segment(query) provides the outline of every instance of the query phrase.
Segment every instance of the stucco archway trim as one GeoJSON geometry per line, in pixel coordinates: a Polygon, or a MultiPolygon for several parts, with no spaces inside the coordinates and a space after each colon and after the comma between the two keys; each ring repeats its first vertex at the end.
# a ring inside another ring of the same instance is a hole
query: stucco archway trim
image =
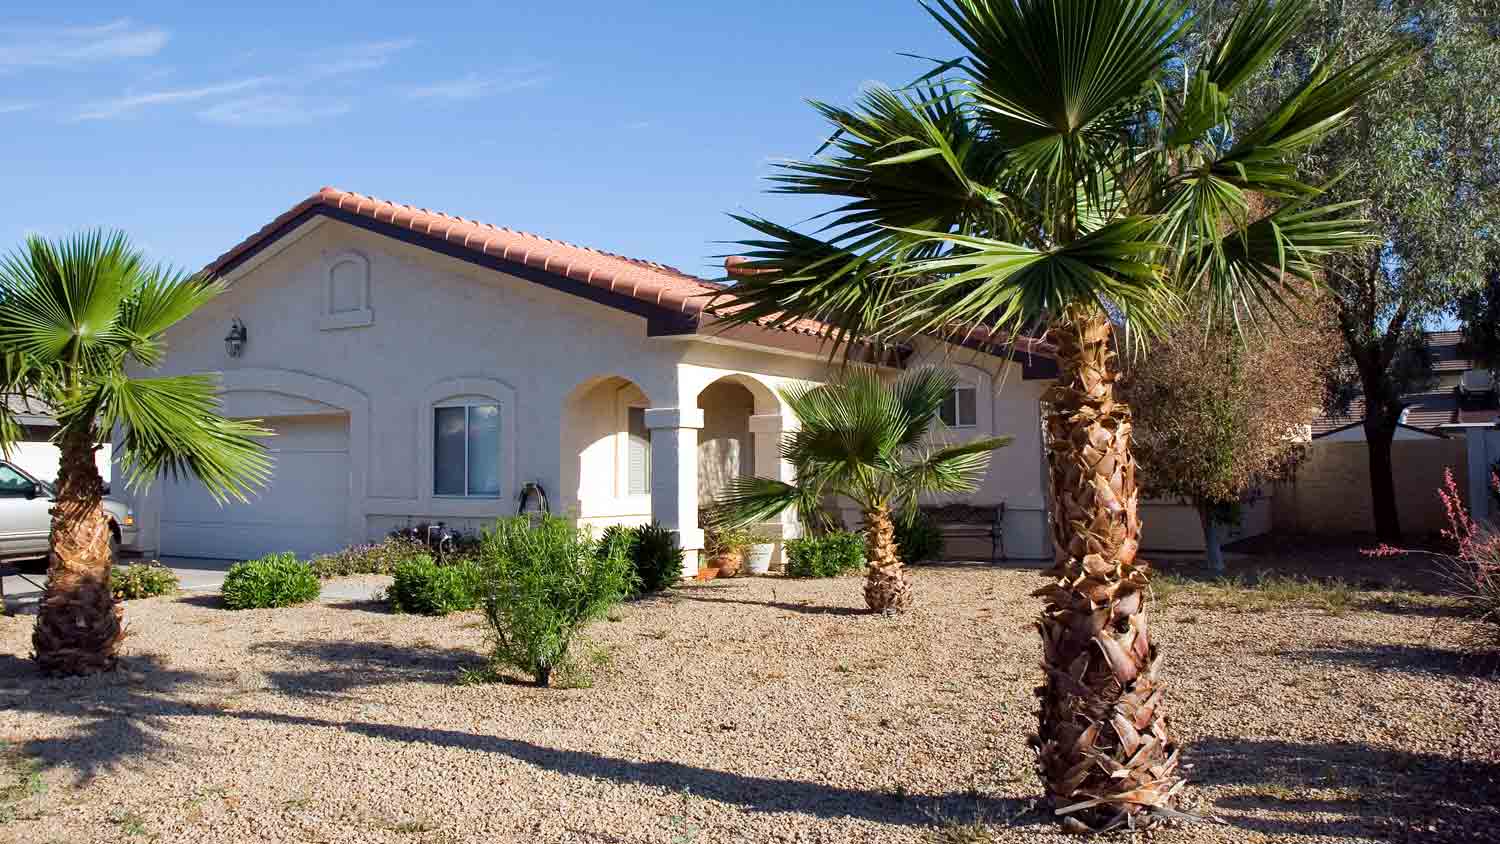
{"type": "Polygon", "coordinates": [[[313,401],[345,411],[349,417],[350,470],[345,545],[352,545],[363,535],[364,505],[367,489],[371,409],[370,399],[366,394],[348,385],[304,373],[289,370],[262,368],[246,368],[215,373],[219,379],[221,395],[245,392],[273,393],[313,401]]]}

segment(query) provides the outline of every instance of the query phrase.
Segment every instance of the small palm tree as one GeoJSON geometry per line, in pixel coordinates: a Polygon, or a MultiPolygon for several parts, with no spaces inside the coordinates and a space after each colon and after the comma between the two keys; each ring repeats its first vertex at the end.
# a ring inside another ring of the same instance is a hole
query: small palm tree
{"type": "Polygon", "coordinates": [[[1011,437],[994,437],[934,448],[926,443],[942,406],[955,389],[956,376],[949,370],[923,368],[906,373],[892,384],[885,384],[874,370],[857,369],[830,385],[785,388],[780,393],[802,426],[782,439],[781,456],[795,469],[796,484],[759,477],[743,477],[732,481],[709,515],[712,523],[739,526],[771,519],[794,508],[804,524],[819,525],[821,505],[827,496],[842,495],[856,502],[864,515],[867,562],[866,603],[872,611],[903,610],[910,602],[910,589],[895,542],[893,512],[914,513],[918,497],[925,493],[971,493],[985,474],[991,452],[1010,443],[1011,437]]]}
{"type": "Polygon", "coordinates": [[[258,438],[269,433],[253,424],[227,420],[219,416],[215,380],[209,376],[137,377],[126,370],[157,367],[164,353],[163,332],[221,292],[222,285],[148,263],[122,234],[96,231],[53,242],[34,237],[0,261],[0,446],[9,451],[21,433],[5,398],[40,401],[56,414],[60,466],[52,515],[48,578],[33,636],[36,661],[45,673],[84,674],[112,669],[123,633],[123,612],[113,599],[109,585],[112,557],[109,528],[102,506],[104,484],[94,461],[94,452],[118,430],[120,447],[115,453],[127,483],[140,486],[162,474],[197,476],[215,497],[243,499],[268,478],[271,464],[258,438]]]}
{"type": "Polygon", "coordinates": [[[783,164],[776,191],[828,197],[836,204],[813,235],[755,217],[738,218],[755,230],[736,284],[710,306],[726,323],[784,327],[805,317],[820,320],[834,344],[931,334],[999,345],[1019,333],[1043,333],[1055,346],[1061,376],[1044,397],[1055,559],[1040,620],[1046,669],[1036,743],[1041,776],[1066,826],[1098,830],[1170,817],[1180,787],[1178,743],[1167,726],[1158,648],[1146,623],[1147,568],[1137,557],[1141,528],[1129,408],[1115,397],[1117,329],[1136,346],[1183,316],[1189,296],[1210,302],[1201,321],[1239,319],[1248,305],[1296,296],[1292,280],[1316,281],[1325,255],[1379,248],[1368,222],[1349,217],[1352,204],[1319,204],[1324,187],[1301,178],[1296,157],[1343,125],[1364,94],[1391,76],[1413,52],[1406,43],[1346,62],[1335,46],[1285,101],[1262,116],[1235,106],[1239,88],[1272,60],[1313,11],[1312,0],[1247,0],[1218,42],[1199,50],[1185,38],[1194,21],[1184,0],[932,0],[922,5],[957,42],[961,54],[903,90],[871,89],[854,110],[815,104],[834,127],[827,157],[783,164]]]}

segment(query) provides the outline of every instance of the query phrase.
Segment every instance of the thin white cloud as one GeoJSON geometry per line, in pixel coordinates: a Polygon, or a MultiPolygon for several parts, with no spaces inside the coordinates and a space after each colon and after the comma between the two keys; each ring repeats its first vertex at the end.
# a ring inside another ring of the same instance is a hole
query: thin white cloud
{"type": "Polygon", "coordinates": [[[331,51],[326,60],[309,66],[303,74],[304,78],[312,79],[367,72],[384,67],[396,54],[415,46],[417,42],[411,39],[396,39],[355,44],[331,51]]]}
{"type": "Polygon", "coordinates": [[[452,101],[465,101],[527,88],[540,86],[548,81],[548,77],[534,70],[527,69],[499,76],[487,77],[471,74],[458,78],[404,89],[403,93],[410,99],[452,101]]]}
{"type": "Polygon", "coordinates": [[[17,113],[29,110],[35,107],[35,103],[23,102],[0,102],[0,115],[17,113]]]}
{"type": "Polygon", "coordinates": [[[41,68],[70,68],[122,59],[148,57],[158,54],[168,42],[170,34],[160,27],[142,26],[128,20],[119,20],[104,24],[86,27],[28,28],[0,28],[0,69],[41,68]]]}
{"type": "Polygon", "coordinates": [[[199,101],[210,98],[243,91],[262,86],[272,81],[271,77],[261,76],[215,85],[193,88],[164,90],[143,94],[127,95],[86,105],[76,116],[76,120],[104,120],[122,117],[144,108],[199,101]]]}
{"type": "Polygon", "coordinates": [[[252,96],[230,100],[197,112],[198,116],[207,122],[229,126],[265,128],[301,125],[344,114],[352,108],[345,102],[323,101],[290,94],[260,94],[252,96]]]}

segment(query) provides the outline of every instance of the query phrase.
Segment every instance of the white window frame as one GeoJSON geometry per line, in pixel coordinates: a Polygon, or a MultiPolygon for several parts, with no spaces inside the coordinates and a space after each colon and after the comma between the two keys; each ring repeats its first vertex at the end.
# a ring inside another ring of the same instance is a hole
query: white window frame
{"type": "Polygon", "coordinates": [[[504,461],[504,445],[505,425],[503,424],[505,409],[500,401],[481,396],[467,396],[434,403],[429,409],[431,426],[433,434],[430,488],[434,499],[473,500],[498,500],[505,494],[504,469],[502,464],[499,487],[495,494],[474,494],[469,491],[469,442],[470,410],[476,407],[494,407],[497,415],[497,459],[504,461]],[[464,460],[464,494],[437,493],[436,419],[438,410],[460,407],[465,409],[464,460]]]}
{"type": "Polygon", "coordinates": [[[979,421],[979,405],[978,401],[979,391],[977,386],[966,384],[958,384],[952,392],[952,398],[954,410],[954,420],[951,424],[941,418],[941,407],[939,411],[939,420],[946,427],[954,429],[972,429],[978,427],[979,421]],[[959,399],[959,394],[963,390],[974,394],[973,411],[973,419],[966,423],[961,419],[961,412],[962,404],[959,399]]]}
{"type": "Polygon", "coordinates": [[[643,499],[649,497],[651,481],[651,430],[647,429],[646,489],[645,493],[632,493],[631,488],[629,449],[630,445],[630,413],[632,409],[650,409],[650,403],[633,384],[620,387],[616,399],[617,411],[616,462],[616,477],[613,485],[616,499],[643,499]]]}

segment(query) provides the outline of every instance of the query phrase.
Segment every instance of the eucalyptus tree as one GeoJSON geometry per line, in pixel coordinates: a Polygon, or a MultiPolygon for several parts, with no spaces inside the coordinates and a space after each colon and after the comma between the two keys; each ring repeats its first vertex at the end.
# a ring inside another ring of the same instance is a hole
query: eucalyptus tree
{"type": "MultiPolygon", "coordinates": [[[[1401,536],[1392,444],[1407,403],[1402,395],[1425,389],[1433,375],[1425,364],[1423,329],[1479,294],[1498,248],[1495,233],[1500,230],[1500,63],[1500,0],[1310,0],[1311,9],[1275,61],[1258,69],[1244,84],[1244,106],[1230,126],[1240,132],[1279,105],[1325,65],[1341,66],[1397,37],[1417,39],[1423,48],[1392,84],[1381,88],[1335,132],[1298,152],[1295,162],[1300,180],[1318,182],[1341,176],[1328,191],[1330,201],[1369,199],[1365,209],[1380,237],[1373,246],[1330,257],[1325,266],[1327,283],[1334,299],[1352,385],[1364,399],[1363,429],[1368,453],[1374,530],[1383,541],[1398,543],[1401,536]]],[[[1198,37],[1211,39],[1227,27],[1235,5],[1231,0],[1194,0],[1198,37]]]]}
{"type": "Polygon", "coordinates": [[[830,496],[845,496],[859,506],[864,519],[867,571],[864,593],[868,608],[876,612],[906,610],[912,593],[895,540],[895,513],[915,514],[920,495],[935,493],[966,493],[974,491],[986,472],[991,452],[1010,443],[1008,436],[978,438],[957,444],[932,440],[943,404],[952,396],[958,377],[949,369],[923,368],[910,371],[887,385],[874,370],[860,369],[844,373],[840,379],[825,385],[788,387],[780,395],[799,420],[799,428],[783,437],[780,456],[794,468],[795,482],[750,476],[733,479],[712,510],[710,520],[723,525],[742,526],[772,519],[794,509],[805,524],[817,524],[822,503],[830,496]]]}
{"type": "Polygon", "coordinates": [[[1345,123],[1361,98],[1400,68],[1411,49],[1390,45],[1339,66],[1325,59],[1254,125],[1235,125],[1237,94],[1308,18],[1308,0],[1248,0],[1211,47],[1185,59],[1192,14],[1179,0],[936,0],[925,7],[956,41],[963,54],[904,90],[870,89],[853,108],[814,104],[835,130],[826,154],[782,164],[774,190],[829,197],[838,203],[812,234],[749,215],[738,218],[757,233],[741,243],[749,262],[715,308],[729,322],[784,326],[801,317],[820,320],[830,344],[881,343],[923,334],[998,344],[1023,333],[1041,333],[1054,348],[1061,375],[1044,396],[1055,559],[1039,620],[1046,669],[1035,745],[1042,779],[1065,825],[1082,830],[1145,823],[1175,812],[1180,746],[1166,722],[1160,652],[1146,618],[1147,567],[1138,559],[1140,524],[1130,408],[1115,396],[1117,332],[1131,349],[1182,317],[1231,322],[1251,303],[1285,301],[1297,283],[1317,281],[1324,258],[1379,242],[1353,202],[1323,203],[1325,185],[1299,177],[1295,157],[1345,123]],[[1188,291],[1209,304],[1205,312],[1185,312],[1188,291]]]}
{"type": "Polygon", "coordinates": [[[40,402],[54,412],[58,427],[53,439],[61,454],[51,518],[48,576],[33,634],[36,661],[46,674],[89,674],[113,668],[123,635],[123,609],[114,601],[109,584],[112,560],[109,528],[102,504],[104,484],[95,462],[95,451],[118,430],[117,464],[128,484],[140,486],[163,474],[199,477],[214,497],[244,499],[268,478],[270,462],[257,438],[269,433],[253,424],[220,417],[215,380],[209,376],[141,377],[126,370],[158,367],[166,349],[162,333],[220,293],[222,285],[148,263],[123,234],[94,231],[53,242],[34,236],[0,261],[0,446],[7,451],[20,440],[20,431],[6,398],[40,402]]]}

